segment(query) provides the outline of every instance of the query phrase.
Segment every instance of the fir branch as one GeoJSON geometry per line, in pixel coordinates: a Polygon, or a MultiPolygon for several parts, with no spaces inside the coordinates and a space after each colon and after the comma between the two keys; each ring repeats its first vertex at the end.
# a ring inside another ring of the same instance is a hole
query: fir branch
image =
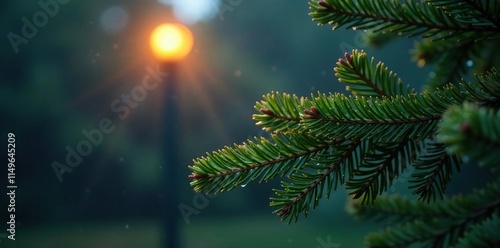
{"type": "Polygon", "coordinates": [[[477,107],[466,102],[463,106],[452,106],[447,113],[443,116],[443,121],[439,125],[441,132],[437,135],[441,141],[449,145],[448,152],[461,155],[473,160],[479,161],[495,168],[500,165],[500,158],[497,153],[500,149],[500,111],[484,107],[477,107]]]}
{"type": "Polygon", "coordinates": [[[381,62],[379,62],[375,65],[373,56],[369,61],[365,52],[361,51],[353,50],[351,55],[347,53],[345,55],[346,61],[340,58],[334,71],[336,72],[335,76],[338,78],[339,82],[347,84],[346,89],[355,95],[360,96],[380,96],[389,97],[399,95],[406,95],[412,93],[412,91],[409,86],[404,89],[400,78],[397,78],[397,74],[391,71],[381,62]]]}
{"type": "Polygon", "coordinates": [[[296,127],[301,119],[300,116],[301,111],[300,108],[301,101],[296,95],[282,94],[272,92],[263,96],[263,100],[257,102],[254,108],[260,113],[258,114],[254,114],[252,118],[256,121],[256,125],[261,126],[267,131],[274,131],[278,132],[292,129],[296,127]]]}
{"type": "Polygon", "coordinates": [[[444,201],[437,202],[433,204],[428,204],[418,201],[414,201],[403,196],[395,195],[381,195],[373,204],[365,205],[360,204],[360,200],[352,200],[348,203],[347,208],[348,212],[354,216],[363,219],[388,220],[399,222],[411,221],[417,219],[427,219],[436,218],[445,219],[449,218],[454,219],[464,219],[478,212],[483,212],[487,209],[499,208],[499,204],[498,200],[500,196],[500,179],[489,184],[483,189],[477,189],[467,195],[456,195],[444,201]]]}
{"type": "Polygon", "coordinates": [[[437,194],[443,200],[445,190],[452,177],[454,168],[458,173],[460,170],[460,161],[456,155],[450,155],[446,153],[447,146],[441,143],[436,143],[432,141],[427,143],[424,152],[418,157],[416,162],[413,165],[416,169],[412,175],[412,179],[408,181],[412,184],[408,188],[415,189],[412,194],[416,194],[420,197],[418,199],[426,203],[435,202],[437,194]]]}
{"type": "Polygon", "coordinates": [[[459,234],[458,229],[449,230],[450,223],[442,219],[435,219],[425,220],[417,219],[417,220],[400,225],[394,225],[391,227],[376,233],[371,233],[366,236],[366,242],[368,247],[378,248],[393,247],[408,247],[412,245],[418,245],[418,247],[449,247],[456,240],[447,241],[445,238],[456,236],[459,234]],[[449,234],[448,236],[444,237],[440,236],[443,232],[449,234]],[[434,233],[438,233],[438,238],[434,241],[434,233]]]}
{"type": "Polygon", "coordinates": [[[465,23],[474,25],[479,26],[488,26],[494,28],[500,27],[500,4],[496,1],[469,0],[424,0],[431,5],[441,9],[447,13],[456,17],[458,21],[462,21],[465,23]]]}
{"type": "Polygon", "coordinates": [[[423,35],[423,37],[438,37],[442,39],[447,39],[453,37],[473,37],[472,33],[477,37],[486,37],[500,34],[500,28],[495,26],[476,26],[456,20],[455,16],[447,13],[439,8],[435,8],[425,3],[419,4],[408,0],[403,3],[399,1],[371,0],[360,0],[356,1],[348,0],[319,0],[308,3],[312,12],[310,14],[315,22],[332,25],[334,29],[344,26],[355,29],[367,29],[376,32],[388,32],[405,33],[409,36],[423,35]]]}
{"type": "Polygon", "coordinates": [[[500,202],[497,195],[497,199],[488,205],[481,208],[477,209],[472,213],[465,218],[455,222],[446,229],[444,229],[439,232],[433,232],[433,245],[445,246],[449,246],[455,244],[460,236],[462,236],[464,232],[470,228],[473,224],[478,222],[491,216],[493,213],[498,212],[500,206],[500,202]]]}
{"type": "Polygon", "coordinates": [[[481,106],[490,107],[500,107],[500,74],[497,69],[493,68],[490,71],[483,75],[476,75],[476,83],[465,83],[462,79],[462,83],[460,84],[469,95],[468,101],[474,102],[481,106]]]}
{"type": "Polygon", "coordinates": [[[270,93],[254,106],[257,111],[253,118],[264,130],[273,132],[270,139],[262,138],[222,149],[195,160],[192,166],[191,183],[195,190],[210,193],[228,191],[239,185],[245,185],[256,180],[267,181],[278,176],[289,177],[271,200],[271,205],[282,219],[297,220],[300,214],[306,216],[311,209],[316,208],[323,196],[330,197],[331,191],[344,184],[356,200],[356,205],[351,204],[350,212],[362,218],[388,219],[397,222],[395,227],[367,236],[368,247],[405,247],[413,245],[426,245],[434,247],[489,245],[498,245],[500,202],[500,180],[464,196],[456,196],[430,204],[438,195],[442,198],[454,171],[459,170],[460,156],[479,161],[496,169],[500,164],[497,152],[500,147],[500,74],[494,69],[481,76],[476,76],[475,82],[457,84],[462,76],[468,73],[466,62],[470,60],[489,71],[499,60],[494,55],[498,46],[495,42],[500,38],[500,5],[498,1],[468,0],[429,0],[420,2],[391,0],[314,0],[309,3],[312,19],[320,24],[359,29],[379,34],[418,36],[433,38],[417,45],[415,56],[420,65],[435,62],[437,72],[433,82],[441,87],[420,93],[402,85],[401,80],[381,62],[377,64],[362,51],[355,50],[338,61],[335,71],[338,78],[354,96],[329,93],[303,98],[288,94],[270,93]],[[410,185],[421,201],[412,202],[401,198],[381,196],[409,165],[416,167],[410,185]],[[438,139],[431,139],[437,133],[438,139]]]}
{"type": "MultiPolygon", "coordinates": [[[[447,205],[441,204],[428,205],[421,202],[411,200],[399,195],[381,195],[371,204],[366,205],[360,204],[360,200],[349,200],[346,207],[346,211],[350,214],[360,219],[365,220],[369,219],[379,221],[403,222],[418,219],[445,218],[449,216],[450,212],[447,205]]],[[[459,202],[457,199],[453,200],[460,203],[457,205],[464,205],[461,197],[459,202]]],[[[461,213],[464,214],[465,210],[461,213]]]]}
{"type": "Polygon", "coordinates": [[[333,187],[335,190],[339,184],[343,184],[344,180],[343,170],[349,170],[348,174],[352,174],[352,169],[357,161],[360,161],[364,148],[364,142],[358,141],[345,141],[345,142],[332,146],[328,153],[322,154],[304,168],[289,176],[290,182],[282,182],[282,190],[275,190],[277,197],[271,198],[271,206],[280,208],[273,212],[284,219],[290,218],[289,221],[297,220],[300,213],[307,215],[312,203],[312,208],[316,208],[320,200],[324,194],[324,190],[326,187],[326,195],[328,198],[333,187]],[[310,169],[319,171],[311,173],[310,169]]]}
{"type": "Polygon", "coordinates": [[[354,177],[346,182],[346,189],[350,191],[349,195],[353,195],[353,199],[362,199],[361,204],[373,203],[379,194],[383,193],[391,186],[393,181],[406,167],[411,161],[418,151],[419,145],[414,141],[405,140],[395,143],[389,143],[385,144],[375,143],[369,145],[370,149],[365,156],[359,168],[355,170],[354,177]]]}
{"type": "Polygon", "coordinates": [[[188,167],[194,172],[188,177],[195,180],[189,184],[197,191],[201,191],[209,193],[228,191],[239,185],[245,185],[252,181],[260,178],[260,181],[266,181],[278,175],[285,176],[290,174],[293,170],[302,168],[309,159],[316,154],[326,151],[332,145],[342,142],[344,140],[321,140],[312,136],[305,132],[293,132],[289,136],[277,135],[272,135],[272,141],[263,138],[257,139],[232,147],[227,147],[211,154],[207,153],[207,157],[202,157],[194,160],[194,165],[188,167]]]}
{"type": "MultiPolygon", "coordinates": [[[[489,218],[500,210],[500,179],[480,190],[476,190],[471,194],[464,196],[459,195],[437,204],[425,205],[422,203],[410,204],[401,200],[395,202],[398,206],[402,208],[402,212],[408,212],[414,210],[421,213],[432,213],[428,218],[400,218],[402,223],[392,228],[388,228],[379,232],[370,234],[367,238],[368,245],[371,247],[406,247],[411,244],[422,244],[434,247],[448,247],[453,244],[477,223],[489,218]],[[419,219],[427,219],[423,222],[419,219]]],[[[362,208],[355,208],[350,212],[365,217],[376,216],[381,214],[385,216],[389,215],[395,211],[394,207],[387,208],[387,204],[377,204],[378,200],[375,204],[369,205],[362,208]],[[385,213],[380,211],[386,209],[385,213]]],[[[404,213],[395,213],[401,216],[404,213]]]]}
{"type": "Polygon", "coordinates": [[[455,248],[483,247],[500,247],[500,219],[497,213],[490,218],[483,221],[472,226],[463,236],[454,247],[455,248]]]}
{"type": "Polygon", "coordinates": [[[304,115],[302,125],[317,135],[325,135],[331,138],[341,138],[366,140],[371,139],[377,142],[396,142],[407,139],[422,140],[433,134],[435,128],[441,117],[449,105],[463,102],[467,94],[450,85],[440,90],[418,94],[410,94],[406,96],[398,96],[388,99],[380,99],[345,96],[341,94],[330,95],[320,94],[316,97],[312,96],[312,100],[305,99],[304,108],[314,109],[315,115],[304,115]]]}

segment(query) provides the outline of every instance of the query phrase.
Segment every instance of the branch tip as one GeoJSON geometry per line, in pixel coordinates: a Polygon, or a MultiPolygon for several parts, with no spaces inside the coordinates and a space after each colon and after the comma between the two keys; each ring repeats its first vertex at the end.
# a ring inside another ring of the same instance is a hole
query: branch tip
{"type": "Polygon", "coordinates": [[[338,60],[338,64],[339,63],[345,66],[349,66],[349,64],[345,61],[343,59],[339,58],[338,60]]]}
{"type": "Polygon", "coordinates": [[[187,177],[194,180],[200,179],[208,177],[205,175],[194,173],[192,173],[192,174],[187,177]]]}
{"type": "Polygon", "coordinates": [[[320,114],[316,107],[312,106],[311,107],[310,109],[306,109],[305,108],[304,113],[312,117],[318,117],[320,114]]]}
{"type": "Polygon", "coordinates": [[[350,54],[347,53],[347,51],[344,55],[347,60],[349,63],[350,64],[352,64],[353,60],[353,56],[350,54]]]}
{"type": "Polygon", "coordinates": [[[276,214],[280,217],[282,217],[286,215],[290,214],[291,211],[291,207],[288,205],[285,206],[276,214]]]}
{"type": "Polygon", "coordinates": [[[267,115],[274,116],[274,113],[270,110],[265,108],[261,108],[260,111],[262,113],[267,115]]]}
{"type": "Polygon", "coordinates": [[[333,9],[332,6],[323,0],[319,0],[318,3],[320,6],[324,7],[329,10],[332,10],[333,9]]]}

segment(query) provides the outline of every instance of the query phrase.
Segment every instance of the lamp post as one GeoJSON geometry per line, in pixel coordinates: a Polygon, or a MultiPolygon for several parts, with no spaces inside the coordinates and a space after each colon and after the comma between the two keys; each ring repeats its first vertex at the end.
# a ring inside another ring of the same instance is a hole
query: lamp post
{"type": "Polygon", "coordinates": [[[169,73],[165,82],[165,111],[163,114],[163,127],[164,143],[163,150],[164,160],[166,164],[163,169],[163,180],[162,188],[167,193],[163,195],[163,217],[166,238],[164,247],[169,248],[179,248],[178,232],[179,212],[177,211],[178,197],[178,145],[178,134],[180,130],[178,119],[178,104],[176,74],[177,63],[183,59],[190,51],[193,45],[193,36],[188,28],[180,24],[166,23],[158,26],[151,32],[150,42],[151,48],[156,58],[160,61],[162,70],[169,73]]]}

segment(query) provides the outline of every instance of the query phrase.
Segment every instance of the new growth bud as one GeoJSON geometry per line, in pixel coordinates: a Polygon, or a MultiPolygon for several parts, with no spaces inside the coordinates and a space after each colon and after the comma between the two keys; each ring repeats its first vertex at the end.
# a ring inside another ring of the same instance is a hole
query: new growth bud
{"type": "Polygon", "coordinates": [[[282,217],[282,216],[290,214],[291,210],[291,207],[287,205],[288,206],[285,206],[279,211],[277,215],[280,217],[282,217]]]}
{"type": "Polygon", "coordinates": [[[333,9],[332,6],[323,0],[319,0],[318,3],[320,6],[324,7],[329,10],[332,10],[333,9]]]}
{"type": "Polygon", "coordinates": [[[261,108],[260,111],[262,113],[267,115],[274,116],[274,113],[270,110],[265,108],[261,108]]]}
{"type": "Polygon", "coordinates": [[[343,59],[339,58],[338,61],[338,63],[345,66],[349,66],[349,64],[345,61],[343,59]]]}
{"type": "Polygon", "coordinates": [[[346,52],[345,55],[345,57],[349,63],[350,64],[352,65],[353,61],[353,59],[352,55],[351,55],[346,52]]]}
{"type": "MultiPolygon", "coordinates": [[[[306,114],[310,117],[316,117],[320,115],[319,111],[313,106],[312,105],[310,109],[305,109],[304,112],[306,114]]],[[[305,118],[307,118],[306,116],[305,118]]]]}
{"type": "Polygon", "coordinates": [[[193,172],[192,174],[187,177],[194,180],[205,178],[207,177],[206,175],[198,174],[193,172]]]}

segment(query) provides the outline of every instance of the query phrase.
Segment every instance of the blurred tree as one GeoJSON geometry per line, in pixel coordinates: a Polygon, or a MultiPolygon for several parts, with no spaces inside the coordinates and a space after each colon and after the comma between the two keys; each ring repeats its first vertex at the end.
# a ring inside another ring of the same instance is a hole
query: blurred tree
{"type": "Polygon", "coordinates": [[[252,118],[270,134],[270,138],[263,137],[217,151],[195,160],[190,177],[195,190],[210,193],[219,193],[256,180],[267,181],[277,176],[288,177],[271,202],[276,214],[290,221],[297,220],[301,212],[306,216],[311,208],[315,208],[323,196],[327,196],[340,185],[344,185],[354,200],[349,204],[348,211],[362,218],[381,218],[394,220],[390,228],[368,236],[366,242],[369,247],[405,247],[416,244],[434,247],[496,247],[500,245],[500,180],[496,179],[473,193],[445,198],[445,189],[452,178],[468,160],[476,161],[492,170],[497,169],[500,162],[497,152],[500,148],[500,73],[494,68],[500,66],[498,51],[500,35],[500,1],[465,1],[431,0],[419,3],[415,1],[352,1],[316,0],[310,2],[311,15],[316,23],[333,25],[334,29],[344,26],[356,30],[369,30],[373,40],[378,45],[394,38],[393,34],[423,37],[412,53],[419,66],[435,64],[435,72],[428,81],[426,90],[420,93],[408,86],[381,62],[377,63],[363,51],[354,50],[338,61],[334,70],[338,79],[352,95],[336,93],[312,95],[308,98],[288,94],[270,93],[254,106],[258,112],[252,118]],[[387,191],[404,171],[411,171],[411,179],[407,182],[419,201],[414,201],[398,196],[378,196],[387,191]],[[472,71],[477,74],[474,81],[466,82],[462,78],[472,71]]]}

